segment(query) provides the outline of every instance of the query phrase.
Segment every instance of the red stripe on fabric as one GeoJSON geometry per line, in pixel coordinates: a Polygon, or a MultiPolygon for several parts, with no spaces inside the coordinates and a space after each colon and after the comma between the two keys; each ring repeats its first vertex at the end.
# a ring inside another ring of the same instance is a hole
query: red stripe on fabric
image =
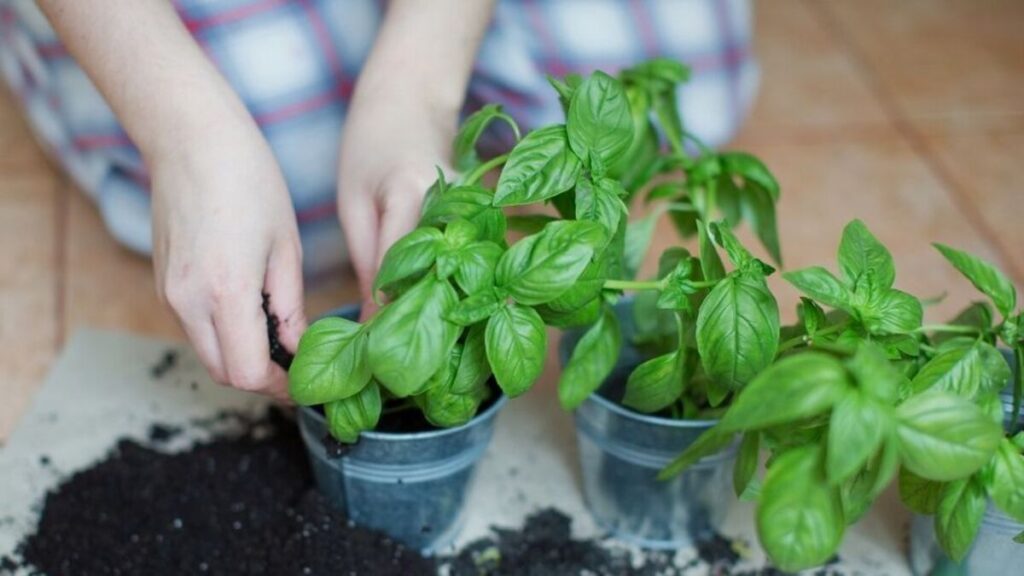
{"type": "Polygon", "coordinates": [[[194,34],[209,28],[237,22],[244,19],[273,9],[287,4],[287,0],[264,0],[242,6],[202,18],[190,18],[182,14],[182,20],[188,30],[194,34]]]}
{"type": "Polygon", "coordinates": [[[75,136],[72,141],[75,147],[81,150],[92,150],[104,148],[123,147],[132,145],[131,141],[125,134],[86,134],[88,135],[75,136]]]}
{"type": "MultiPolygon", "coordinates": [[[[733,50],[734,44],[733,33],[729,8],[726,1],[720,0],[715,3],[715,19],[720,39],[724,40],[724,45],[727,54],[733,50]]],[[[726,66],[727,74],[727,85],[729,93],[729,104],[732,117],[738,119],[741,113],[740,99],[737,75],[735,74],[736,66],[726,66]]]]}
{"type": "Polygon", "coordinates": [[[308,0],[297,0],[302,7],[313,30],[316,41],[335,78],[335,82],[339,84],[343,81],[343,71],[338,48],[334,43],[324,22],[318,11],[312,6],[308,0]]]}
{"type": "Polygon", "coordinates": [[[542,43],[548,68],[547,72],[554,75],[561,76],[569,72],[569,68],[561,60],[558,56],[559,52],[558,45],[547,26],[545,18],[541,10],[536,4],[534,0],[523,0],[522,6],[525,10],[526,15],[542,43]]]}
{"type": "Polygon", "coordinates": [[[344,82],[332,89],[315,95],[305,100],[296,102],[271,111],[262,113],[255,116],[256,121],[262,126],[270,125],[279,122],[319,109],[339,100],[347,100],[351,95],[353,85],[349,82],[344,82]]]}
{"type": "Polygon", "coordinates": [[[37,53],[45,60],[51,60],[69,57],[67,50],[64,45],[58,42],[42,42],[36,45],[37,53]]]}
{"type": "Polygon", "coordinates": [[[336,202],[333,200],[311,206],[302,210],[297,213],[297,221],[301,224],[323,219],[336,214],[336,202]]]}
{"type": "Polygon", "coordinates": [[[634,20],[647,58],[652,58],[659,55],[657,37],[651,17],[643,0],[630,0],[629,4],[629,8],[634,20]]]}

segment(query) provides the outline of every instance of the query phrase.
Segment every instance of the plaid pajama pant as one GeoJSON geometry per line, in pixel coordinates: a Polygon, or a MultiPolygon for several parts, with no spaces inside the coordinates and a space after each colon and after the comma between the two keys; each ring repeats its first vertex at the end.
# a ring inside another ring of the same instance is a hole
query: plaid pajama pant
{"type": "MultiPolygon", "coordinates": [[[[752,53],[752,18],[749,0],[500,0],[476,61],[466,101],[466,111],[490,102],[502,104],[526,129],[561,119],[562,111],[544,76],[601,69],[612,72],[652,56],[669,56],[693,66],[693,79],[678,96],[687,127],[712,145],[723,145],[736,131],[752,101],[758,82],[758,69],[752,53]]],[[[281,166],[297,213],[308,275],[340,265],[344,251],[335,210],[335,183],[339,137],[353,86],[373,41],[385,8],[384,0],[174,0],[179,16],[253,114],[281,166]]],[[[151,251],[148,175],[139,154],[94,86],[70,57],[32,0],[0,0],[0,70],[40,139],[80,188],[94,199],[112,236],[131,249],[145,254],[151,251]]],[[[496,149],[504,143],[483,142],[496,149]]]]}

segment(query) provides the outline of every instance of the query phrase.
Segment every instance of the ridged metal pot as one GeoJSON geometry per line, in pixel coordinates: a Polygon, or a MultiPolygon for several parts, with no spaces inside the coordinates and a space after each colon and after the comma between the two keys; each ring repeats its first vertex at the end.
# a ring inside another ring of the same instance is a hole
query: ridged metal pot
{"type": "MultiPolygon", "coordinates": [[[[963,561],[957,564],[943,552],[936,540],[933,517],[915,514],[911,520],[909,546],[909,559],[912,571],[919,576],[935,575],[948,576],[1004,576],[1024,574],[1024,546],[1013,541],[1014,537],[1024,531],[1024,525],[1001,512],[993,503],[989,502],[976,539],[963,561]]],[[[1004,411],[1004,425],[1008,430],[1014,421],[1012,388],[1008,388],[1000,394],[1004,411]]],[[[1008,362],[1015,373],[1015,363],[1011,352],[1002,350],[1008,362]]],[[[1024,420],[1024,406],[1019,414],[1024,420]]]]}
{"type": "MultiPolygon", "coordinates": [[[[665,482],[656,480],[657,473],[695,441],[700,434],[716,424],[717,420],[677,420],[638,413],[621,405],[625,383],[630,373],[644,359],[639,351],[628,344],[635,332],[632,316],[632,300],[624,300],[616,306],[625,344],[617,365],[603,386],[576,410],[575,419],[584,494],[587,507],[599,525],[618,538],[647,548],[672,549],[689,546],[694,542],[710,535],[720,527],[734,499],[731,476],[732,465],[735,459],[735,446],[703,459],[675,479],[665,482]]],[[[582,333],[566,333],[562,341],[560,355],[564,366],[582,333]]]]}
{"type": "MultiPolygon", "coordinates": [[[[299,410],[299,424],[318,488],[334,507],[344,511],[354,523],[382,531],[410,547],[429,554],[449,546],[461,529],[464,518],[465,499],[477,465],[492,437],[497,415],[508,399],[500,396],[469,422],[459,427],[411,433],[397,432],[364,432],[357,443],[340,456],[332,456],[323,441],[329,434],[323,414],[315,408],[304,407],[299,410]]],[[[358,318],[359,307],[344,307],[329,314],[352,319],[358,318]]]]}

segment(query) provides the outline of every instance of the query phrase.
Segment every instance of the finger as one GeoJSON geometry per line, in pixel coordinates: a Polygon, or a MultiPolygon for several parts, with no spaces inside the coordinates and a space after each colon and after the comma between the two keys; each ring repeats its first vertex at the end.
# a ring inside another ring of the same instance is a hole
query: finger
{"type": "Polygon", "coordinates": [[[251,288],[228,293],[218,297],[213,314],[213,322],[229,384],[238,389],[265,394],[281,399],[287,399],[287,385],[284,371],[273,362],[270,357],[266,326],[266,317],[263,312],[260,287],[252,286],[251,288]]]}
{"type": "Polygon", "coordinates": [[[289,239],[276,243],[272,248],[267,269],[264,288],[269,298],[269,311],[278,319],[277,338],[281,345],[293,355],[297,349],[299,340],[308,325],[304,310],[304,299],[301,245],[297,239],[289,239]]]}
{"type": "Polygon", "coordinates": [[[374,273],[381,262],[388,249],[398,240],[417,226],[419,220],[422,198],[419,194],[390,194],[385,196],[380,222],[380,234],[377,249],[377,258],[374,273]]]}
{"type": "Polygon", "coordinates": [[[377,209],[369,195],[357,194],[348,194],[343,198],[339,197],[338,209],[340,220],[350,256],[357,275],[363,300],[372,301],[372,288],[377,265],[376,242],[378,230],[378,216],[377,209]]]}
{"type": "Polygon", "coordinates": [[[182,320],[181,323],[194,349],[213,380],[219,384],[225,385],[229,383],[227,373],[224,367],[219,345],[211,318],[205,315],[192,320],[182,320]]]}

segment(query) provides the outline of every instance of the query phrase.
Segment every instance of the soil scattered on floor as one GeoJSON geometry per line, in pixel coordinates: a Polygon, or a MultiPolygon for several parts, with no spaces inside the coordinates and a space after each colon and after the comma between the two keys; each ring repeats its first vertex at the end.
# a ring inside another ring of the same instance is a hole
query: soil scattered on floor
{"type": "Polygon", "coordinates": [[[162,377],[176,366],[178,361],[178,351],[171,349],[166,350],[158,361],[150,367],[150,373],[152,377],[158,379],[162,377]]]}
{"type": "MultiPolygon", "coordinates": [[[[381,534],[351,525],[341,514],[334,512],[314,489],[302,444],[294,425],[275,410],[266,419],[250,424],[241,435],[216,439],[180,453],[166,454],[131,441],[121,441],[106,459],[68,479],[46,496],[38,529],[23,542],[19,550],[26,565],[48,575],[143,574],[154,576],[188,574],[364,574],[406,576],[436,574],[435,564],[381,534]]],[[[4,559],[2,566],[12,571],[13,559],[4,559]]]]}

